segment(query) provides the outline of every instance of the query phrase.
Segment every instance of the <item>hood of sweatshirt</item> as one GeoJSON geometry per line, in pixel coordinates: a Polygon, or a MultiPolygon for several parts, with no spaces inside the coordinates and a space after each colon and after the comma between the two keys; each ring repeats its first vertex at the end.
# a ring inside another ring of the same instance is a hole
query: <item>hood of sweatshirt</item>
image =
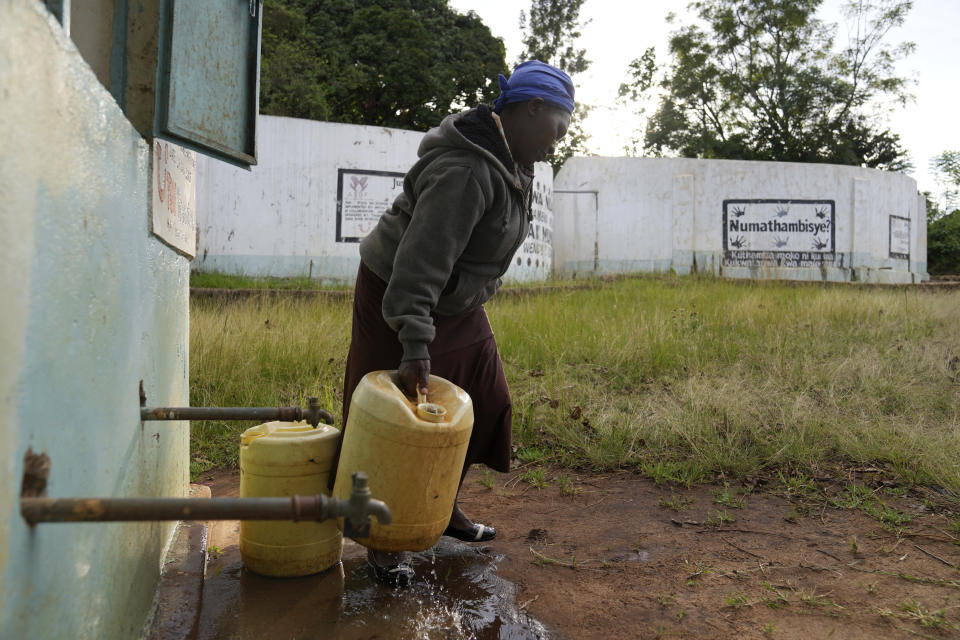
{"type": "Polygon", "coordinates": [[[514,170],[515,164],[499,128],[493,118],[492,111],[487,105],[481,105],[475,109],[447,116],[439,126],[427,132],[421,142],[418,151],[418,156],[422,158],[435,153],[442,153],[451,149],[460,149],[469,150],[484,156],[504,177],[508,183],[522,189],[523,185],[517,184],[517,175],[514,170]]]}

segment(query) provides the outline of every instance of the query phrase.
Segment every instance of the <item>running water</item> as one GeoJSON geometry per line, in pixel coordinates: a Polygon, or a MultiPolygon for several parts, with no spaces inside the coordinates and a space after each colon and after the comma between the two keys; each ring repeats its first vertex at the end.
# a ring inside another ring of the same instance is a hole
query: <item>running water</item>
{"type": "Polygon", "coordinates": [[[407,638],[444,640],[548,638],[546,628],[517,607],[515,585],[495,575],[501,557],[485,549],[443,538],[434,548],[414,555],[413,562],[418,580],[406,589],[395,590],[376,584],[367,565],[365,549],[349,541],[345,546],[343,563],[320,575],[294,579],[268,579],[243,569],[235,548],[230,548],[211,566],[205,583],[198,639],[249,638],[334,638],[348,640],[378,638],[407,638]]]}

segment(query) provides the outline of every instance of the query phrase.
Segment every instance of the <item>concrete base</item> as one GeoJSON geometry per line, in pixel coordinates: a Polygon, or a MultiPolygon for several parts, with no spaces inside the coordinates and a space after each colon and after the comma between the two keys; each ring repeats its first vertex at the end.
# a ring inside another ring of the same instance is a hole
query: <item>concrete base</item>
{"type": "MultiPolygon", "coordinates": [[[[160,582],[157,589],[151,620],[142,636],[151,640],[170,640],[189,639],[195,637],[198,627],[207,559],[208,528],[205,522],[184,521],[179,524],[162,566],[160,582]]],[[[211,498],[210,487],[201,485],[191,485],[190,498],[211,498]]]]}

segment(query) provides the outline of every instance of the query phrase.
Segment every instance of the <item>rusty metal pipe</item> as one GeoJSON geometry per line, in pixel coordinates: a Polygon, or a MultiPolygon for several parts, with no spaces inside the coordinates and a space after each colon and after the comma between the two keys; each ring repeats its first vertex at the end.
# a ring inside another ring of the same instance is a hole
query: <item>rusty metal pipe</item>
{"type": "Polygon", "coordinates": [[[350,497],[344,500],[325,495],[249,498],[59,498],[20,496],[20,514],[31,527],[39,523],[189,520],[270,520],[321,521],[333,518],[344,517],[344,535],[356,538],[369,536],[371,514],[383,525],[391,524],[391,514],[388,507],[381,501],[371,499],[367,476],[362,472],[353,472],[352,477],[352,489],[350,497]]]}
{"type": "Polygon", "coordinates": [[[332,414],[319,406],[318,398],[310,397],[307,409],[298,406],[276,407],[159,407],[152,408],[141,407],[141,421],[158,420],[240,420],[263,421],[277,420],[285,422],[306,421],[315,427],[321,422],[332,425],[334,421],[332,414]]]}
{"type": "Polygon", "coordinates": [[[25,497],[20,499],[21,516],[32,526],[38,523],[71,522],[163,521],[168,520],[272,520],[317,521],[340,517],[348,503],[322,495],[268,498],[35,498],[25,497]]]}

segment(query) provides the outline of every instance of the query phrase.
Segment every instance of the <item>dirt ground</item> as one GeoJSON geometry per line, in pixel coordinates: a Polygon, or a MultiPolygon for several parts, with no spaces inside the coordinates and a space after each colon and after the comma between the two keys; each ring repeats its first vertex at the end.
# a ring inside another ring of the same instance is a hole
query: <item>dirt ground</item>
{"type": "MultiPolygon", "coordinates": [[[[591,474],[554,470],[551,476],[568,475],[571,481],[563,491],[555,482],[539,489],[521,481],[518,474],[469,474],[461,494],[461,506],[474,520],[497,526],[498,536],[488,547],[501,557],[495,572],[516,585],[517,609],[541,622],[552,638],[798,638],[960,638],[960,538],[946,516],[933,513],[919,491],[883,500],[912,518],[899,538],[863,511],[787,501],[773,485],[730,486],[724,497],[718,484],[686,490],[661,486],[630,472],[591,474]]],[[[214,495],[236,495],[237,471],[204,475],[200,481],[212,485],[214,495]]]]}

